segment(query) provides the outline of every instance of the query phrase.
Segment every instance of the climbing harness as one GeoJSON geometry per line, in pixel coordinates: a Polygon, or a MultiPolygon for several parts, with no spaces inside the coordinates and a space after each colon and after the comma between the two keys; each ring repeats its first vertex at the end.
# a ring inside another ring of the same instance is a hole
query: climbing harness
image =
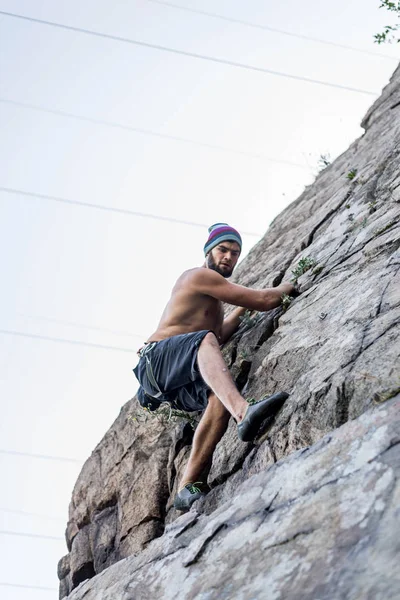
{"type": "Polygon", "coordinates": [[[158,398],[162,396],[163,394],[155,378],[148,353],[155,347],[158,342],[151,342],[146,344],[138,350],[138,354],[141,358],[145,358],[146,362],[146,372],[148,379],[150,383],[156,391],[154,394],[152,391],[151,397],[158,398]]]}

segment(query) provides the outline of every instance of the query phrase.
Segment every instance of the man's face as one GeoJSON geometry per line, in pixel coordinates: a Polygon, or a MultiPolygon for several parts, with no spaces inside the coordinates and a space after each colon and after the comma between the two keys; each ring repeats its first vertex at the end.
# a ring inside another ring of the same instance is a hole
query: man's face
{"type": "Polygon", "coordinates": [[[223,241],[209,252],[206,258],[207,267],[214,270],[220,274],[225,278],[229,278],[230,277],[239,258],[240,252],[240,246],[235,242],[223,241]]]}

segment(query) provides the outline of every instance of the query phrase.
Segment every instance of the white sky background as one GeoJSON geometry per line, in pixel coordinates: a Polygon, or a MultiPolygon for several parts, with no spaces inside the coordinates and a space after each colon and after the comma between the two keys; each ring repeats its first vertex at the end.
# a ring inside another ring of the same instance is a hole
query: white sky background
{"type": "MultiPolygon", "coordinates": [[[[314,179],[320,154],[339,155],[362,131],[358,124],[376,97],[246,70],[53,28],[0,15],[0,98],[68,112],[263,156],[257,158],[56,116],[0,102],[0,186],[206,224],[225,220],[242,231],[264,233],[272,219],[314,179]],[[301,164],[303,168],[267,161],[268,157],[301,164]]],[[[0,449],[82,460],[86,459],[138,386],[131,370],[137,361],[134,351],[155,328],[174,281],[184,269],[202,264],[206,229],[0,192],[0,262],[1,266],[0,329],[123,348],[132,352],[87,347],[0,334],[0,449]]],[[[398,47],[373,45],[373,35],[394,19],[378,7],[378,0],[341,0],[328,4],[316,0],[276,2],[225,0],[182,0],[182,5],[363,49],[389,58],[360,53],[247,27],[141,0],[124,1],[88,0],[0,0],[0,10],[21,14],[370,91],[378,96],[397,65],[398,47]]],[[[63,537],[71,493],[82,464],[0,453],[0,583],[57,588],[56,564],[67,550],[64,541],[4,535],[4,531],[63,537]],[[3,509],[39,514],[46,518],[9,513],[3,509]]],[[[40,600],[58,596],[50,591],[0,586],[2,600],[40,600]]],[[[259,238],[244,234],[244,255],[259,238]]]]}

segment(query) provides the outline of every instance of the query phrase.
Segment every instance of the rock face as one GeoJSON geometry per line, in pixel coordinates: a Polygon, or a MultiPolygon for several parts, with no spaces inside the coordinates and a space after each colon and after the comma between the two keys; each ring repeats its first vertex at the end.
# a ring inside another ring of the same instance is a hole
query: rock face
{"type": "Polygon", "coordinates": [[[181,516],[171,507],[179,476],[188,457],[193,431],[190,422],[145,414],[134,398],[124,406],[119,416],[85,464],[73,492],[66,535],[69,554],[59,562],[60,598],[91,600],[157,598],[265,598],[272,599],[309,598],[362,598],[386,600],[399,597],[400,582],[397,568],[399,503],[400,375],[400,66],[363,121],[365,134],[319,175],[314,183],[272,223],[268,231],[238,268],[233,280],[256,289],[277,284],[297,274],[301,294],[285,309],[276,309],[244,323],[224,349],[225,358],[246,399],[285,389],[291,393],[288,402],[253,445],[238,441],[233,421],[217,448],[208,480],[213,490],[186,515],[181,516]]]}
{"type": "Polygon", "coordinates": [[[400,543],[398,532],[400,492],[400,404],[399,397],[347,424],[309,448],[297,451],[287,458],[243,482],[229,499],[210,515],[199,514],[193,510],[170,524],[162,537],[155,540],[140,554],[123,560],[77,588],[68,600],[145,600],[149,598],[176,599],[205,599],[209,600],[262,598],[291,600],[325,598],[399,599],[400,577],[398,558],[400,543]]]}

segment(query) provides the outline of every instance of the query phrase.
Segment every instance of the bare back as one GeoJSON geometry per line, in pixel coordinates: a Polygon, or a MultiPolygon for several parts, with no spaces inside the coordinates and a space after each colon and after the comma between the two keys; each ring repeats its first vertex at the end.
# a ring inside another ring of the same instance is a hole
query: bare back
{"type": "Polygon", "coordinates": [[[170,300],[165,308],[156,331],[149,337],[148,341],[158,341],[176,335],[208,329],[213,331],[219,338],[223,321],[223,309],[221,301],[209,295],[203,293],[198,289],[194,283],[195,277],[197,272],[204,269],[199,267],[184,272],[177,281],[172,291],[170,300]]]}

